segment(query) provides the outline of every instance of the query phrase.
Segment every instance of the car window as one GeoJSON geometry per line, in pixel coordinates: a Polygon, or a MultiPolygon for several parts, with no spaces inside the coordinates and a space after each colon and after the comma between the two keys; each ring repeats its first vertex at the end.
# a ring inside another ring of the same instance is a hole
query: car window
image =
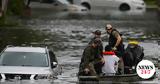
{"type": "Polygon", "coordinates": [[[50,58],[51,62],[57,62],[57,60],[55,54],[51,51],[49,51],[50,58]]]}
{"type": "Polygon", "coordinates": [[[47,54],[43,53],[31,52],[4,52],[0,57],[0,65],[9,66],[27,66],[40,67],[44,67],[49,66],[48,63],[47,58],[47,54]]]}

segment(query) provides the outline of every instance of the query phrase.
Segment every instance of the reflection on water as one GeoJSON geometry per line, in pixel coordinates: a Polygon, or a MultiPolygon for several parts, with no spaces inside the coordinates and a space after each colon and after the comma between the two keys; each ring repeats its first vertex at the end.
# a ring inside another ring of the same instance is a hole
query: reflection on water
{"type": "Polygon", "coordinates": [[[159,9],[157,12],[157,16],[159,20],[160,23],[160,6],[159,9]]]}
{"type": "Polygon", "coordinates": [[[7,28],[3,27],[4,28],[0,28],[0,42],[1,46],[0,49],[1,50],[5,47],[7,46],[5,45],[15,45],[15,46],[23,44],[27,44],[31,42],[37,42],[41,41],[45,38],[47,38],[47,35],[44,34],[38,31],[35,31],[31,29],[23,28],[13,28],[15,27],[11,28],[7,28]]]}

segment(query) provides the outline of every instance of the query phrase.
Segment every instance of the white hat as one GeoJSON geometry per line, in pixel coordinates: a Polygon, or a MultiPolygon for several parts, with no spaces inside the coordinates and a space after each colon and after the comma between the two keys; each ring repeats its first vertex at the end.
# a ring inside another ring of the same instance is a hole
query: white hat
{"type": "Polygon", "coordinates": [[[112,28],[112,25],[111,24],[107,24],[106,27],[107,28],[112,28]]]}

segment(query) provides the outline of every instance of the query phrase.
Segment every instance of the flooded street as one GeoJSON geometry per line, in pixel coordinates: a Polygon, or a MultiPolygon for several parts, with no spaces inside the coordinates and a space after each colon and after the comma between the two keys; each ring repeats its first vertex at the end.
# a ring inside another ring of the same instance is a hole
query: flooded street
{"type": "MultiPolygon", "coordinates": [[[[22,22],[22,26],[14,27],[1,27],[0,30],[0,36],[1,51],[7,44],[17,45],[34,42],[40,42],[44,40],[45,39],[49,39],[52,43],[53,41],[53,47],[59,63],[62,67],[63,71],[62,75],[59,75],[57,80],[46,82],[47,81],[31,82],[30,84],[74,84],[78,83],[77,74],[82,53],[87,44],[93,36],[91,32],[96,30],[97,29],[102,30],[100,31],[105,32],[105,25],[106,23],[110,23],[121,32],[123,32],[124,36],[125,39],[129,38],[127,37],[132,37],[140,39],[141,41],[140,45],[144,46],[145,59],[151,60],[156,57],[160,57],[160,46],[158,46],[157,39],[160,39],[160,35],[159,31],[160,25],[160,20],[157,18],[159,17],[156,10],[148,10],[145,12],[137,11],[125,12],[121,12],[117,10],[113,11],[103,10],[101,11],[97,10],[97,12],[93,11],[94,13],[91,12],[87,13],[70,13],[66,11],[56,11],[52,8],[48,8],[52,5],[47,5],[37,6],[33,4],[31,4],[32,10],[32,16],[29,18],[23,18],[22,22]]],[[[106,45],[107,43],[107,35],[103,35],[103,44],[106,45]]],[[[8,82],[1,82],[0,84],[15,84],[14,81],[10,81],[8,82]]],[[[24,81],[22,82],[15,83],[18,84],[28,84],[30,83],[24,81]]],[[[149,83],[158,83],[158,79],[153,80],[155,81],[149,81],[149,83]]],[[[126,39],[125,41],[126,47],[127,45],[127,41],[126,39]]],[[[139,83],[145,83],[147,82],[143,81],[139,83]]]]}

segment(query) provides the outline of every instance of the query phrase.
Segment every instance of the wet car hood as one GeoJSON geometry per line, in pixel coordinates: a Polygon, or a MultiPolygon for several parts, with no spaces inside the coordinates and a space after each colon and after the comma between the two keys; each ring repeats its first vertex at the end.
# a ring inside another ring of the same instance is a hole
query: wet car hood
{"type": "Polygon", "coordinates": [[[12,74],[51,74],[51,69],[48,67],[31,67],[17,66],[0,66],[0,73],[9,74],[9,73],[12,74]]]}

